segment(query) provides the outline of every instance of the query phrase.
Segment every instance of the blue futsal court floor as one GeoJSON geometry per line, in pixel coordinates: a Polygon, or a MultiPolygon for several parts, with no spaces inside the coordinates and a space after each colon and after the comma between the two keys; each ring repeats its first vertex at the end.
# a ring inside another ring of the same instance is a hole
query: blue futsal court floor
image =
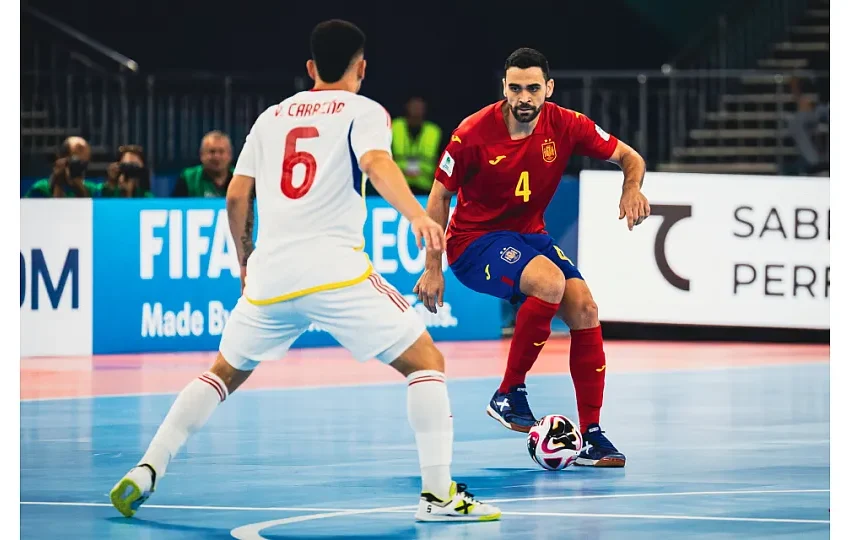
{"type": "MultiPolygon", "coordinates": [[[[404,382],[325,387],[240,390],[221,405],[205,428],[191,439],[135,518],[125,519],[109,505],[108,492],[117,480],[136,463],[174,399],[174,394],[21,401],[21,537],[73,539],[296,538],[428,539],[503,538],[649,539],[664,538],[757,538],[821,539],[829,537],[829,363],[817,362],[705,369],[678,368],[608,374],[602,427],[628,458],[626,469],[571,468],[557,473],[540,470],[528,456],[523,435],[506,430],[483,413],[499,377],[455,379],[449,382],[455,429],[453,475],[482,500],[498,503],[504,513],[501,522],[465,524],[417,524],[412,518],[420,487],[416,449],[406,416],[404,382]]],[[[570,375],[552,374],[528,377],[530,401],[535,414],[562,413],[577,419],[570,375]]]]}

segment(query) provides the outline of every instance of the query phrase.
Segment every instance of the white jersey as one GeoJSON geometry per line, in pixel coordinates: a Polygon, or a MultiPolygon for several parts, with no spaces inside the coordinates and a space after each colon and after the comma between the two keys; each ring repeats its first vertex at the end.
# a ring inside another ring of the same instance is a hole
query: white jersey
{"type": "Polygon", "coordinates": [[[320,291],[344,287],[367,279],[373,270],[368,257],[363,251],[365,241],[363,232],[366,216],[364,177],[359,167],[360,158],[371,149],[391,152],[391,132],[389,115],[381,105],[363,96],[340,90],[301,92],[268,109],[258,117],[247,138],[235,168],[235,174],[256,178],[258,236],[256,248],[248,261],[245,297],[253,304],[269,304],[320,291]]]}

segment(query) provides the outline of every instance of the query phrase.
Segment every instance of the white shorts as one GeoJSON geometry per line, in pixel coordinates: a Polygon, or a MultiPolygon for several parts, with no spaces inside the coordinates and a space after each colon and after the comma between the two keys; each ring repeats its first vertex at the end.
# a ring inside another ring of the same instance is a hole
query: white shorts
{"type": "Polygon", "coordinates": [[[377,273],[373,273],[369,278],[358,284],[339,289],[319,292],[269,305],[253,305],[242,296],[230,315],[223,332],[219,350],[226,361],[237,370],[252,371],[260,362],[279,360],[285,356],[295,340],[305,332],[312,323],[332,336],[361,362],[375,357],[386,364],[394,361],[426,331],[424,322],[398,291],[377,273]]]}

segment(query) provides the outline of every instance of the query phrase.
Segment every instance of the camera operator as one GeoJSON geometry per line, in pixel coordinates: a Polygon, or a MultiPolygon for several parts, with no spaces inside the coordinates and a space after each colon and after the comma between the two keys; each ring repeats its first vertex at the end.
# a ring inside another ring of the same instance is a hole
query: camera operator
{"type": "Polygon", "coordinates": [[[104,184],[101,192],[103,197],[140,198],[153,197],[150,191],[150,172],[146,165],[146,160],[143,147],[136,145],[126,145],[119,147],[117,162],[110,165],[107,174],[107,180],[104,184]]]}
{"type": "Polygon", "coordinates": [[[81,137],[72,136],[66,139],[61,146],[53,166],[53,172],[49,178],[39,180],[29,189],[25,196],[31,198],[65,198],[69,197],[86,198],[91,197],[99,191],[100,186],[96,183],[85,180],[86,171],[91,157],[91,150],[87,141],[81,137]]]}

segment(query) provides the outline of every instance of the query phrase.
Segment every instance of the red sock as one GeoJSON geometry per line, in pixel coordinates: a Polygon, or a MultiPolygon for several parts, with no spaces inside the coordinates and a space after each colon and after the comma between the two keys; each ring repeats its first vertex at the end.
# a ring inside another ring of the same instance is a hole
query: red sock
{"type": "Polygon", "coordinates": [[[526,374],[532,367],[551,332],[551,322],[557,311],[559,304],[548,303],[535,297],[529,297],[522,305],[517,313],[515,329],[509,352],[508,361],[504,377],[499,389],[500,393],[508,392],[511,387],[524,383],[526,374]]]}
{"type": "Polygon", "coordinates": [[[587,430],[587,425],[599,422],[605,381],[605,369],[606,363],[602,337],[601,326],[597,326],[593,328],[578,330],[571,330],[570,371],[574,385],[580,425],[583,433],[587,430]]]}

